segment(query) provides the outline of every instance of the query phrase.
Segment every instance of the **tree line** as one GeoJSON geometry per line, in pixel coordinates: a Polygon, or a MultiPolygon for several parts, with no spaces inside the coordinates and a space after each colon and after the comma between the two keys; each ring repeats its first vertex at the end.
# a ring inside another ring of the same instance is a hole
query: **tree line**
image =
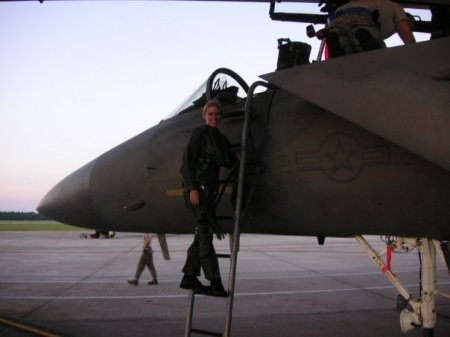
{"type": "Polygon", "coordinates": [[[0,212],[0,220],[19,221],[29,221],[46,220],[50,220],[50,219],[42,214],[35,212],[0,212]]]}

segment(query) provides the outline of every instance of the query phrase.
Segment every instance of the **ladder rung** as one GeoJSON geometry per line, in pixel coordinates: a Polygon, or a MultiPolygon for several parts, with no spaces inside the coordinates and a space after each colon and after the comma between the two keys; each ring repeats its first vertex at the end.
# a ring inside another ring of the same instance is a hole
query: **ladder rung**
{"type": "Polygon", "coordinates": [[[226,180],[219,180],[219,184],[224,184],[228,183],[232,184],[233,183],[237,183],[237,179],[228,179],[226,180]]]}
{"type": "Polygon", "coordinates": [[[235,218],[232,216],[215,216],[214,219],[219,220],[232,220],[235,218]]]}
{"type": "Polygon", "coordinates": [[[219,258],[231,258],[231,254],[217,254],[215,255],[219,258]]]}
{"type": "Polygon", "coordinates": [[[205,330],[191,328],[190,331],[191,333],[195,333],[200,334],[211,336],[222,337],[222,334],[220,333],[213,332],[205,330]]]}
{"type": "Polygon", "coordinates": [[[226,298],[230,295],[227,293],[225,295],[219,294],[214,293],[208,289],[194,289],[196,290],[191,290],[193,294],[191,295],[201,295],[205,296],[222,298],[226,298]]]}

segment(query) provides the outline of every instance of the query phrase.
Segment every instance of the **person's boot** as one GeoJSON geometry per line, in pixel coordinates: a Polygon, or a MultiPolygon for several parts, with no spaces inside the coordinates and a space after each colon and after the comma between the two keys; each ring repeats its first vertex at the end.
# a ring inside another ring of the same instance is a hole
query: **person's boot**
{"type": "Polygon", "coordinates": [[[136,279],[133,279],[126,281],[130,284],[134,285],[138,285],[138,280],[136,279]]]}
{"type": "Polygon", "coordinates": [[[204,290],[205,287],[203,285],[198,279],[196,276],[189,275],[185,274],[182,279],[181,283],[180,284],[180,288],[185,289],[200,290],[204,290]]]}
{"type": "Polygon", "coordinates": [[[158,285],[158,281],[155,279],[151,280],[153,281],[148,282],[148,285],[158,285]]]}
{"type": "Polygon", "coordinates": [[[229,295],[228,294],[225,290],[222,283],[221,279],[215,279],[211,281],[211,287],[210,287],[212,295],[215,296],[225,297],[229,295]]]}

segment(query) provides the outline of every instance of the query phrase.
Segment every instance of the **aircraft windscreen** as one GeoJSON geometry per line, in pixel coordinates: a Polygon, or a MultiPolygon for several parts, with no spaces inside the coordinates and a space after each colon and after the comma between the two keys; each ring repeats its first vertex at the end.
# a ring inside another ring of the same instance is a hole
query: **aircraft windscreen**
{"type": "Polygon", "coordinates": [[[171,118],[177,115],[181,112],[187,110],[188,108],[195,107],[195,102],[199,100],[204,94],[206,91],[206,85],[207,81],[205,81],[186,99],[175,109],[165,118],[167,119],[171,118]]]}
{"type": "Polygon", "coordinates": [[[222,73],[215,76],[213,80],[211,88],[207,89],[208,79],[203,83],[186,99],[174,110],[168,115],[166,119],[168,119],[178,115],[179,114],[187,112],[193,109],[200,108],[206,103],[207,97],[207,91],[209,90],[211,97],[213,98],[217,95],[224,93],[228,95],[234,96],[238,100],[246,98],[246,90],[232,77],[228,75],[222,73]]]}

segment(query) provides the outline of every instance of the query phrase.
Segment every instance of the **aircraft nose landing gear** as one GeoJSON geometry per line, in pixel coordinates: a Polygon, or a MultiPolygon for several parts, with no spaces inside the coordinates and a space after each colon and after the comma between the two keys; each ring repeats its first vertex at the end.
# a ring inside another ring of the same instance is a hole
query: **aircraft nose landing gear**
{"type": "Polygon", "coordinates": [[[436,249],[433,240],[425,238],[418,239],[402,238],[395,238],[395,240],[387,242],[388,245],[387,250],[401,246],[410,246],[419,248],[421,260],[421,277],[420,281],[421,291],[419,300],[414,300],[411,294],[390,269],[389,265],[384,262],[380,256],[363,237],[358,235],[354,237],[372,260],[379,266],[381,270],[388,279],[395,287],[399,291],[400,295],[397,299],[397,308],[402,310],[400,316],[400,325],[403,333],[407,333],[416,328],[423,327],[423,337],[433,337],[437,318],[435,306],[436,284],[436,249]]]}
{"type": "Polygon", "coordinates": [[[411,331],[421,326],[420,320],[419,313],[416,309],[415,311],[412,306],[408,305],[407,304],[407,308],[403,309],[400,314],[400,325],[402,332],[406,334],[411,331]]]}
{"type": "Polygon", "coordinates": [[[437,318],[435,306],[436,282],[436,249],[431,239],[419,239],[419,247],[422,257],[421,284],[422,282],[420,307],[422,319],[422,326],[424,330],[424,337],[432,337],[437,318]]]}

